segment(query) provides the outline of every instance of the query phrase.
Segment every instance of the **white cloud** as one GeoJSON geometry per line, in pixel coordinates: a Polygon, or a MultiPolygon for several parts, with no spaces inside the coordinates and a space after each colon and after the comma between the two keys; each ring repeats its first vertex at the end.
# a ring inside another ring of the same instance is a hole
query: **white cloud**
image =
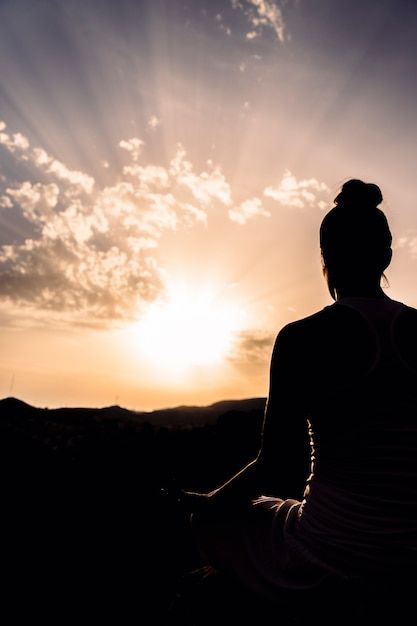
{"type": "Polygon", "coordinates": [[[35,222],[42,216],[46,216],[47,220],[52,214],[51,210],[55,207],[58,201],[59,193],[59,188],[55,183],[45,184],[38,183],[34,184],[26,181],[14,188],[7,188],[6,192],[11,199],[21,207],[26,218],[30,221],[35,222]]]}
{"type": "Polygon", "coordinates": [[[179,145],[175,156],[171,161],[169,170],[170,174],[175,180],[177,184],[189,190],[197,201],[201,202],[205,207],[209,206],[215,200],[227,206],[232,205],[231,188],[219,167],[211,167],[209,172],[204,171],[199,174],[195,173],[191,162],[186,159],[186,153],[182,145],[179,145]]]}
{"type": "Polygon", "coordinates": [[[147,124],[149,128],[154,129],[155,129],[161,125],[161,121],[157,116],[153,115],[148,119],[148,120],[147,124]]]}
{"type": "Polygon", "coordinates": [[[269,186],[264,189],[264,195],[276,201],[285,206],[299,208],[303,208],[307,206],[317,205],[321,210],[323,207],[323,195],[327,196],[330,190],[324,182],[320,182],[314,178],[299,180],[287,169],[284,173],[280,182],[277,187],[269,186]]]}
{"type": "Polygon", "coordinates": [[[230,219],[242,225],[246,224],[248,220],[252,219],[258,216],[270,217],[271,213],[262,206],[262,202],[259,198],[255,197],[256,198],[249,199],[241,203],[241,205],[237,208],[229,209],[228,214],[230,219]]]}
{"type": "Polygon", "coordinates": [[[137,164],[133,164],[124,167],[123,170],[124,175],[133,177],[142,188],[148,188],[156,185],[159,188],[167,188],[170,184],[170,180],[169,173],[166,168],[159,166],[152,165],[142,166],[137,164]]]}
{"type": "Polygon", "coordinates": [[[52,161],[52,157],[49,156],[46,151],[41,148],[35,147],[32,151],[32,158],[36,165],[41,166],[46,165],[52,161]]]}
{"type": "Polygon", "coordinates": [[[281,10],[273,0],[248,0],[255,8],[258,16],[252,18],[252,22],[254,26],[268,26],[272,28],[280,42],[283,42],[285,37],[285,25],[283,19],[281,10]]]}
{"type": "Polygon", "coordinates": [[[25,136],[20,133],[16,133],[12,135],[12,140],[13,146],[14,148],[18,148],[21,150],[26,150],[29,146],[29,142],[27,138],[25,136]]]}
{"type": "MultiPolygon", "coordinates": [[[[42,147],[32,147],[18,134],[4,133],[5,125],[0,121],[3,146],[12,153],[17,161],[29,161],[31,168],[31,180],[26,179],[27,165],[23,180],[8,180],[6,176],[0,176],[0,211],[5,211],[4,220],[22,219],[26,221],[24,232],[31,232],[24,241],[11,241],[0,247],[0,299],[19,307],[26,307],[37,316],[43,310],[54,311],[68,321],[81,319],[104,324],[120,318],[136,318],[145,303],[154,299],[163,287],[164,268],[160,267],[158,257],[159,243],[164,232],[206,225],[212,208],[222,209],[224,217],[243,225],[260,216],[270,216],[259,197],[244,198],[238,207],[234,205],[231,186],[220,167],[208,159],[203,171],[196,170],[182,145],[178,145],[167,166],[138,162],[144,143],[139,137],[121,141],[118,145],[127,152],[128,161],[113,183],[101,187],[88,173],[72,169],[46,152],[42,147]]],[[[291,205],[298,202],[311,203],[328,187],[314,179],[298,181],[287,171],[279,186],[266,188],[265,195],[291,205]]]]}
{"type": "Polygon", "coordinates": [[[20,133],[16,133],[11,135],[6,132],[2,132],[6,129],[6,125],[4,121],[0,121],[0,144],[7,148],[11,152],[15,152],[16,150],[25,151],[29,148],[29,142],[26,136],[20,133]]]}
{"type": "MultiPolygon", "coordinates": [[[[76,194],[81,192],[88,193],[92,192],[94,185],[94,178],[83,172],[69,169],[66,165],[50,156],[43,148],[36,147],[29,151],[30,144],[27,138],[20,133],[11,134],[0,132],[0,144],[14,154],[18,150],[21,154],[21,159],[29,161],[37,167],[42,168],[46,174],[52,174],[58,179],[67,182],[71,187],[72,194],[76,194]]],[[[0,122],[0,130],[5,128],[4,122],[0,122]]]]}
{"type": "Polygon", "coordinates": [[[408,250],[410,255],[413,260],[417,260],[417,236],[411,238],[408,243],[408,250]]]}
{"type": "Polygon", "coordinates": [[[46,171],[53,174],[58,178],[71,184],[72,190],[77,193],[81,190],[88,194],[92,192],[94,185],[94,178],[80,171],[72,170],[70,169],[61,162],[55,159],[53,159],[49,164],[46,171]]]}
{"type": "Polygon", "coordinates": [[[145,143],[140,139],[135,137],[128,140],[123,140],[119,142],[119,147],[129,152],[130,152],[131,156],[134,161],[137,161],[142,151],[142,147],[145,143]]]}
{"type": "Polygon", "coordinates": [[[409,255],[413,260],[417,260],[417,235],[414,230],[405,235],[400,237],[394,242],[393,249],[401,249],[406,250],[409,255]]]}
{"type": "Polygon", "coordinates": [[[0,196],[0,207],[3,208],[12,208],[13,204],[9,197],[5,195],[1,195],[3,196],[0,196]]]}
{"type": "MultiPolygon", "coordinates": [[[[92,177],[83,172],[72,170],[39,147],[31,149],[28,145],[18,159],[28,158],[43,182],[0,180],[0,209],[8,209],[15,206],[33,228],[33,234],[23,242],[0,246],[0,299],[36,310],[58,311],[70,320],[83,315],[107,324],[111,319],[136,317],[143,303],[156,297],[163,285],[162,274],[156,255],[160,237],[165,231],[191,227],[195,224],[207,225],[207,208],[215,202],[227,205],[232,202],[230,188],[220,169],[208,163],[208,171],[197,174],[180,145],[167,168],[154,164],[140,165],[137,161],[143,141],[135,138],[119,143],[129,153],[131,162],[122,169],[122,178],[112,185],[97,188],[92,177]]],[[[12,151],[16,148],[7,141],[6,148],[12,151]]]]}
{"type": "Polygon", "coordinates": [[[203,223],[207,225],[208,220],[206,211],[189,203],[184,203],[183,208],[185,211],[189,221],[195,220],[203,223]]]}
{"type": "Polygon", "coordinates": [[[269,28],[273,30],[276,36],[282,44],[285,40],[285,32],[286,28],[281,9],[274,0],[231,0],[232,8],[242,10],[245,14],[252,29],[246,34],[246,38],[250,40],[258,36],[261,32],[263,28],[269,28]]]}
{"type": "MultiPolygon", "coordinates": [[[[147,252],[157,245],[154,238],[148,236],[139,214],[132,209],[131,220],[124,219],[127,215],[121,211],[120,222],[117,215],[117,208],[109,205],[103,211],[101,204],[108,190],[101,191],[91,206],[84,206],[80,199],[70,200],[65,198],[63,207],[59,210],[48,208],[47,196],[43,189],[31,189],[26,181],[14,195],[15,200],[20,199],[20,204],[26,216],[40,232],[37,238],[27,239],[22,243],[0,247],[0,296],[20,305],[59,311],[71,317],[80,313],[94,319],[112,319],[134,315],[141,301],[148,300],[156,296],[161,286],[160,272],[154,258],[147,252]]],[[[113,197],[117,200],[117,188],[113,197]]]]}
{"type": "Polygon", "coordinates": [[[401,236],[403,237],[399,237],[394,245],[395,248],[399,248],[400,249],[405,247],[409,239],[407,236],[401,236]]]}

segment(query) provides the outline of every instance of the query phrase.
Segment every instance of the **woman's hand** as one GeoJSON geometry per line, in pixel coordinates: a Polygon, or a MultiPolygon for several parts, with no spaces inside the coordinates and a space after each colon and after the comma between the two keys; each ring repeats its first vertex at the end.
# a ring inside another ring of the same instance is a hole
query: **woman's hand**
{"type": "Polygon", "coordinates": [[[187,512],[192,513],[196,513],[207,508],[209,504],[210,499],[209,494],[193,492],[192,491],[180,490],[178,497],[178,502],[187,512]]]}

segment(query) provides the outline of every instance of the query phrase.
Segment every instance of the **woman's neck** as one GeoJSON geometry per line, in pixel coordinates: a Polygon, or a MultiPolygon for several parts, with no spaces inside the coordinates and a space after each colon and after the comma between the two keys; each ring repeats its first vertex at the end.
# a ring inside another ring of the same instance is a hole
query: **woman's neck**
{"type": "Polygon", "coordinates": [[[344,298],[350,297],[371,298],[388,298],[379,285],[375,285],[373,286],[347,286],[339,288],[340,289],[336,288],[337,300],[344,298]]]}

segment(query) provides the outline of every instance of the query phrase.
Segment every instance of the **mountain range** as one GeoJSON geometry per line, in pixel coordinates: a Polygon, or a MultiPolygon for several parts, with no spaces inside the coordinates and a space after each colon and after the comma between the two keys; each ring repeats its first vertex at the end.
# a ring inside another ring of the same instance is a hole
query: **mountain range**
{"type": "Polygon", "coordinates": [[[148,423],[154,426],[197,426],[216,423],[222,415],[232,412],[234,413],[263,412],[266,402],[266,398],[253,398],[238,400],[226,400],[217,402],[207,406],[181,406],[150,411],[134,411],[116,405],[100,408],[67,407],[53,409],[36,407],[14,397],[8,397],[0,400],[0,421],[8,418],[31,420],[40,419],[60,423],[77,422],[81,420],[93,421],[110,420],[120,420],[127,422],[139,424],[148,423]]]}

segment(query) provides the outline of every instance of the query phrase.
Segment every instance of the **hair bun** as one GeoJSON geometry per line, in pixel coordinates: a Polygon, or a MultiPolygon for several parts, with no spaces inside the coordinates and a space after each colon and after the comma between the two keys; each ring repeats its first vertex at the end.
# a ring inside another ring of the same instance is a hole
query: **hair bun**
{"type": "Polygon", "coordinates": [[[341,191],[335,199],[334,202],[339,207],[345,207],[350,209],[361,208],[376,208],[383,200],[382,194],[380,189],[376,184],[370,183],[366,183],[357,179],[352,179],[343,184],[341,191]]]}

